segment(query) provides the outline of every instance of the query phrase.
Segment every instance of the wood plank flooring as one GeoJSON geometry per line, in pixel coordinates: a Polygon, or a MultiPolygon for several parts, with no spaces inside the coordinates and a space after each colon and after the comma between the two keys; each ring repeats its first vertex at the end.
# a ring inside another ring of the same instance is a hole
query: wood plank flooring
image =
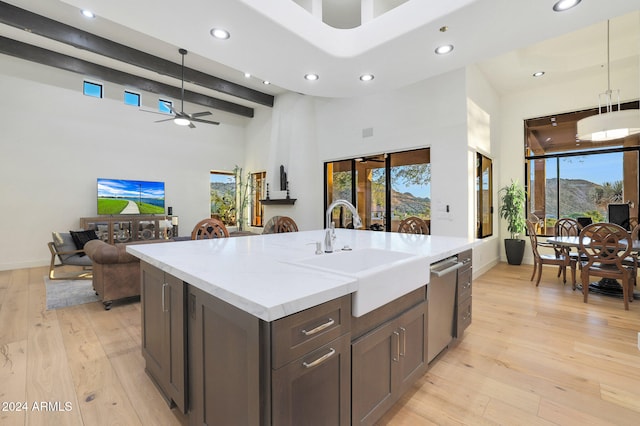
{"type": "MultiPolygon", "coordinates": [[[[385,425],[640,425],[640,351],[637,346],[640,327],[640,301],[635,301],[626,312],[621,300],[591,294],[587,305],[582,302],[582,296],[556,278],[554,268],[545,268],[539,288],[529,281],[531,267],[500,264],[473,282],[473,323],[459,342],[445,353],[378,424],[385,425]]],[[[168,407],[145,373],[140,348],[140,306],[139,302],[116,304],[107,312],[99,302],[52,311],[46,311],[43,277],[47,272],[46,267],[0,272],[0,425],[186,425],[186,418],[168,407]]]]}

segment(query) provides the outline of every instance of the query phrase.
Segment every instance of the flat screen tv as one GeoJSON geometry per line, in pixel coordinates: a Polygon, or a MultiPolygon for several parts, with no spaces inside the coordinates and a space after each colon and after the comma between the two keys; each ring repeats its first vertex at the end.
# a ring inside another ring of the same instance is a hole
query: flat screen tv
{"type": "Polygon", "coordinates": [[[165,187],[164,182],[158,182],[129,180],[97,178],[97,211],[99,215],[140,214],[165,214],[165,187]]]}

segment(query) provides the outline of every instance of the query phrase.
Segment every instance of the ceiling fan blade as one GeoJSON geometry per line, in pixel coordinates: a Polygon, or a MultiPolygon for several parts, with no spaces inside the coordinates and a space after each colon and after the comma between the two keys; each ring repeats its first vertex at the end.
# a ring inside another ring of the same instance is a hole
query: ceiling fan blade
{"type": "Polygon", "coordinates": [[[188,115],[193,118],[199,117],[206,116],[213,114],[209,111],[202,111],[204,112],[199,112],[191,114],[188,115]]]}
{"type": "Polygon", "coordinates": [[[155,123],[170,121],[174,120],[175,117],[171,117],[171,118],[164,119],[155,121],[155,123]]]}
{"type": "Polygon", "coordinates": [[[165,112],[155,111],[147,110],[149,109],[144,109],[140,108],[140,111],[145,112],[151,112],[149,113],[154,114],[169,115],[165,112]]]}
{"type": "Polygon", "coordinates": [[[194,122],[190,121],[188,127],[191,128],[196,128],[196,126],[192,123],[194,122]]]}
{"type": "Polygon", "coordinates": [[[197,118],[192,118],[191,121],[210,124],[217,125],[221,124],[218,122],[207,120],[205,120],[197,118]]]}

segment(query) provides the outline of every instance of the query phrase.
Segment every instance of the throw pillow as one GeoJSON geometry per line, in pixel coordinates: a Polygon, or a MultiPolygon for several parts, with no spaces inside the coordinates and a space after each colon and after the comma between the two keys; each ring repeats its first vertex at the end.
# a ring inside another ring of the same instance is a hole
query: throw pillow
{"type": "MultiPolygon", "coordinates": [[[[76,246],[77,250],[83,250],[84,246],[88,241],[98,239],[98,237],[94,230],[88,230],[86,231],[70,231],[70,233],[76,246]]],[[[79,253],[78,256],[84,256],[86,253],[79,253]]]]}

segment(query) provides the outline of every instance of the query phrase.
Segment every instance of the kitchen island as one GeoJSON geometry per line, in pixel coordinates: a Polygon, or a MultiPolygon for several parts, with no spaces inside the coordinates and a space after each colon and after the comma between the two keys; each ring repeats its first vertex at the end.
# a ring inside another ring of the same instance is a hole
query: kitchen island
{"type": "Polygon", "coordinates": [[[221,239],[131,246],[126,250],[141,259],[143,321],[142,344],[147,370],[169,402],[188,413],[190,424],[370,424],[376,421],[427,368],[427,324],[429,264],[469,250],[475,242],[471,239],[337,229],[334,247],[338,252],[316,255],[316,243],[324,240],[325,230],[221,239]]]}

